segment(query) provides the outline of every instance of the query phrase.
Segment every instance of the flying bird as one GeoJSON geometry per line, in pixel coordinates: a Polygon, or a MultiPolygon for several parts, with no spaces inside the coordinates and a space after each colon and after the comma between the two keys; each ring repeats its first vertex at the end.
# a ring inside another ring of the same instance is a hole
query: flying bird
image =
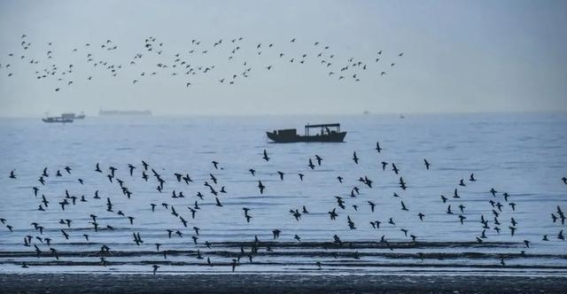
{"type": "Polygon", "coordinates": [[[259,181],[258,186],[259,189],[261,194],[263,194],[265,188],[267,188],[261,183],[263,182],[259,181]]]}
{"type": "Polygon", "coordinates": [[[311,159],[312,158],[309,158],[309,162],[308,166],[312,169],[316,168],[315,167],[311,159]]]}
{"type": "Polygon", "coordinates": [[[357,155],[355,151],[353,154],[353,160],[357,165],[358,163],[359,157],[358,159],[357,155]]]}
{"type": "Polygon", "coordinates": [[[427,160],[428,159],[424,159],[424,163],[425,165],[427,170],[429,170],[430,164],[427,160]]]}

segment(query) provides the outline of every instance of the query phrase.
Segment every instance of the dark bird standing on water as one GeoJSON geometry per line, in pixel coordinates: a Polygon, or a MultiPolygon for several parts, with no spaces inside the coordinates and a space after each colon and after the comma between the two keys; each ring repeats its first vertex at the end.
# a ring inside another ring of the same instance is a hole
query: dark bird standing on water
{"type": "Polygon", "coordinates": [[[153,268],[153,274],[155,275],[157,271],[157,269],[160,267],[158,265],[154,265],[152,266],[153,268]]]}
{"type": "Polygon", "coordinates": [[[272,231],[273,235],[273,239],[275,239],[279,238],[279,236],[281,232],[279,229],[276,229],[272,231]]]}

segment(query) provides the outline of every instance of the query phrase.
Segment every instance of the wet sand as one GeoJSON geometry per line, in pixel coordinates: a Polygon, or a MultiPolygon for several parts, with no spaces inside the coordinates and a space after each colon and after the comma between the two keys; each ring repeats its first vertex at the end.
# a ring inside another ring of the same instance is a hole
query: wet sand
{"type": "Polygon", "coordinates": [[[412,275],[324,275],[280,274],[188,274],[170,275],[159,272],[155,275],[147,274],[0,274],[0,293],[7,293],[454,293],[567,293],[567,277],[488,276],[412,275]]]}

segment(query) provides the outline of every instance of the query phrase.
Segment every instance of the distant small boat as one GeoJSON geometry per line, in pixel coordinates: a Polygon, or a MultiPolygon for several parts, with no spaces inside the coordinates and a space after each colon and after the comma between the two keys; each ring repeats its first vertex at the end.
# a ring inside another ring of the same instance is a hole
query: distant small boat
{"type": "Polygon", "coordinates": [[[70,118],[60,117],[45,117],[47,118],[42,118],[42,121],[46,123],[72,123],[74,120],[70,118]]]}
{"type": "Polygon", "coordinates": [[[275,130],[272,132],[266,132],[268,138],[277,143],[284,143],[307,142],[343,142],[347,132],[340,132],[340,123],[334,123],[332,124],[323,124],[309,125],[309,124],[305,126],[305,135],[298,135],[296,129],[287,129],[275,130]],[[313,129],[319,129],[321,130],[313,134],[309,132],[313,129]]]}

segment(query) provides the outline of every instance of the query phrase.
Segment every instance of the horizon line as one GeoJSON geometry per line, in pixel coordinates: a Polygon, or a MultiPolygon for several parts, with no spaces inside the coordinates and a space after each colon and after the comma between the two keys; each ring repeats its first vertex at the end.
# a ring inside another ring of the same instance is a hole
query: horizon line
{"type": "MultiPolygon", "coordinates": [[[[567,114],[566,110],[546,110],[524,111],[513,110],[511,111],[466,111],[444,112],[425,111],[421,112],[369,112],[364,111],[355,113],[354,112],[336,113],[256,113],[252,114],[246,113],[188,113],[184,114],[178,113],[155,113],[150,109],[151,115],[127,115],[105,116],[101,116],[97,114],[91,114],[80,111],[86,115],[86,117],[93,118],[152,118],[175,117],[256,117],[275,116],[279,117],[292,116],[400,116],[415,115],[419,116],[434,115],[463,115],[518,114],[567,114]]],[[[30,114],[24,114],[6,115],[0,114],[0,118],[4,119],[19,118],[42,118],[46,115],[41,116],[30,114]]]]}

